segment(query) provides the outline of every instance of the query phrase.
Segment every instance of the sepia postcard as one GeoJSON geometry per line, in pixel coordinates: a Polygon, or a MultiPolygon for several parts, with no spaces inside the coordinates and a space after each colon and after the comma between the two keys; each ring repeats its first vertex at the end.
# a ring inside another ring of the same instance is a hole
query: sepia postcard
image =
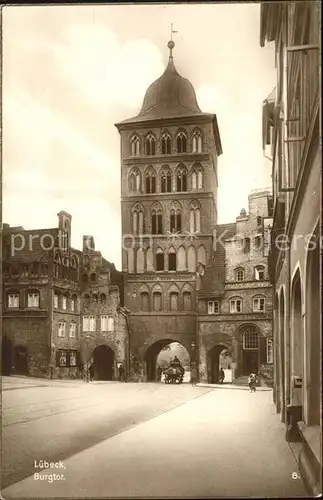
{"type": "Polygon", "coordinates": [[[1,9],[1,147],[2,173],[0,297],[1,330],[1,496],[6,500],[67,499],[320,498],[322,487],[321,182],[321,1],[265,1],[261,2],[80,3],[3,5],[1,9]]]}

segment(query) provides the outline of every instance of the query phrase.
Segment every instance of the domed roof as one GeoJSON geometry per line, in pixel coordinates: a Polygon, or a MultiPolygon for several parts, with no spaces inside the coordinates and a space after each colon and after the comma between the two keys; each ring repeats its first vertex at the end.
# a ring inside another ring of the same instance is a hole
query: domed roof
{"type": "Polygon", "coordinates": [[[145,116],[146,119],[148,114],[152,118],[162,118],[172,116],[176,116],[202,114],[198,105],[194,89],[191,83],[187,79],[182,77],[177,71],[175,67],[172,54],[172,50],[174,46],[174,42],[169,42],[170,53],[168,65],[162,76],[152,83],[146,92],[142,108],[138,116],[145,116]]]}
{"type": "Polygon", "coordinates": [[[190,81],[180,75],[176,70],[173,59],[172,50],[175,45],[173,41],[169,41],[168,48],[170,49],[169,62],[162,76],[152,83],[147,90],[144,99],[141,111],[136,117],[126,121],[136,122],[141,121],[184,116],[205,115],[201,110],[198,105],[194,89],[190,81]]]}

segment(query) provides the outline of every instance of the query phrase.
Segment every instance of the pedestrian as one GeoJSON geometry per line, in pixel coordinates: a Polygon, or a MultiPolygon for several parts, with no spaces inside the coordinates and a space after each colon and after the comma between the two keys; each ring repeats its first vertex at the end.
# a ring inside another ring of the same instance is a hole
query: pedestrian
{"type": "Polygon", "coordinates": [[[157,381],[160,382],[161,380],[162,373],[162,369],[158,364],[157,371],[157,381]]]}
{"type": "Polygon", "coordinates": [[[250,390],[251,393],[255,393],[256,392],[256,388],[257,380],[256,374],[252,373],[251,372],[248,378],[248,383],[250,390]]]}
{"type": "Polygon", "coordinates": [[[196,367],[192,367],[191,370],[191,382],[192,386],[195,386],[197,381],[197,371],[196,367]]]}
{"type": "Polygon", "coordinates": [[[223,383],[225,377],[225,373],[222,367],[221,368],[219,372],[219,380],[220,384],[224,384],[223,383]]]}
{"type": "Polygon", "coordinates": [[[94,372],[94,368],[93,363],[91,363],[89,368],[89,372],[90,382],[94,381],[93,380],[94,372]]]}
{"type": "Polygon", "coordinates": [[[119,372],[119,381],[122,382],[124,381],[124,368],[122,364],[120,363],[118,368],[119,372]]]}

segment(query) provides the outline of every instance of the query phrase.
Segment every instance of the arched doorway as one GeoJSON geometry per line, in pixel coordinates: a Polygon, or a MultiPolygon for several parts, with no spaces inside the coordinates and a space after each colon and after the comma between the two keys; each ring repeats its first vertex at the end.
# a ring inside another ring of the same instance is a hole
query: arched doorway
{"type": "Polygon", "coordinates": [[[11,339],[4,335],[2,339],[2,375],[7,376],[11,374],[12,364],[12,343],[11,339]]]}
{"type": "Polygon", "coordinates": [[[208,383],[219,383],[219,373],[220,367],[231,369],[232,357],[230,349],[226,346],[222,344],[214,346],[208,353],[207,365],[208,367],[208,383]]]}
{"type": "MultiPolygon", "coordinates": [[[[291,333],[292,343],[291,341],[292,349],[292,377],[300,377],[303,381],[304,375],[303,365],[304,361],[303,335],[302,312],[302,304],[301,281],[299,270],[297,271],[292,284],[291,316],[291,333]]],[[[293,404],[303,406],[303,391],[301,387],[295,387],[292,380],[293,404]]]]}
{"type": "Polygon", "coordinates": [[[182,344],[171,339],[162,339],[151,345],[147,350],[144,357],[145,365],[145,380],[148,382],[154,382],[158,380],[157,367],[160,366],[163,370],[168,365],[171,358],[178,357],[185,370],[186,375],[185,379],[190,369],[190,355],[186,348],[182,344]]]}
{"type": "Polygon", "coordinates": [[[13,353],[13,362],[14,370],[16,374],[24,375],[28,375],[28,353],[26,347],[17,345],[19,346],[14,346],[13,353]]]}
{"type": "Polygon", "coordinates": [[[100,345],[95,348],[93,352],[94,376],[94,380],[114,380],[114,353],[112,349],[106,345],[100,345]]]}
{"type": "Polygon", "coordinates": [[[321,274],[320,263],[318,226],[311,240],[307,256],[306,283],[306,364],[307,368],[306,379],[307,401],[307,408],[306,423],[309,425],[320,425],[321,371],[321,342],[320,327],[321,323],[320,318],[320,308],[321,304],[320,295],[320,278],[321,274]]]}
{"type": "Polygon", "coordinates": [[[240,329],[241,337],[242,359],[242,374],[247,375],[253,372],[259,374],[260,370],[260,365],[266,363],[266,338],[262,335],[261,335],[257,326],[251,324],[249,325],[245,325],[240,329]]]}

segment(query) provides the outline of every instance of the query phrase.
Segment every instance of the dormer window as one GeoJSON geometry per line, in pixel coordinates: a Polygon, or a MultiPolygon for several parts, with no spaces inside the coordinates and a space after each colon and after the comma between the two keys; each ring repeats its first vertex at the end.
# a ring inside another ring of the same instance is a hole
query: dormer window
{"type": "Polygon", "coordinates": [[[255,280],[260,281],[264,280],[265,278],[265,270],[264,266],[256,266],[254,270],[255,274],[255,280]]]}

